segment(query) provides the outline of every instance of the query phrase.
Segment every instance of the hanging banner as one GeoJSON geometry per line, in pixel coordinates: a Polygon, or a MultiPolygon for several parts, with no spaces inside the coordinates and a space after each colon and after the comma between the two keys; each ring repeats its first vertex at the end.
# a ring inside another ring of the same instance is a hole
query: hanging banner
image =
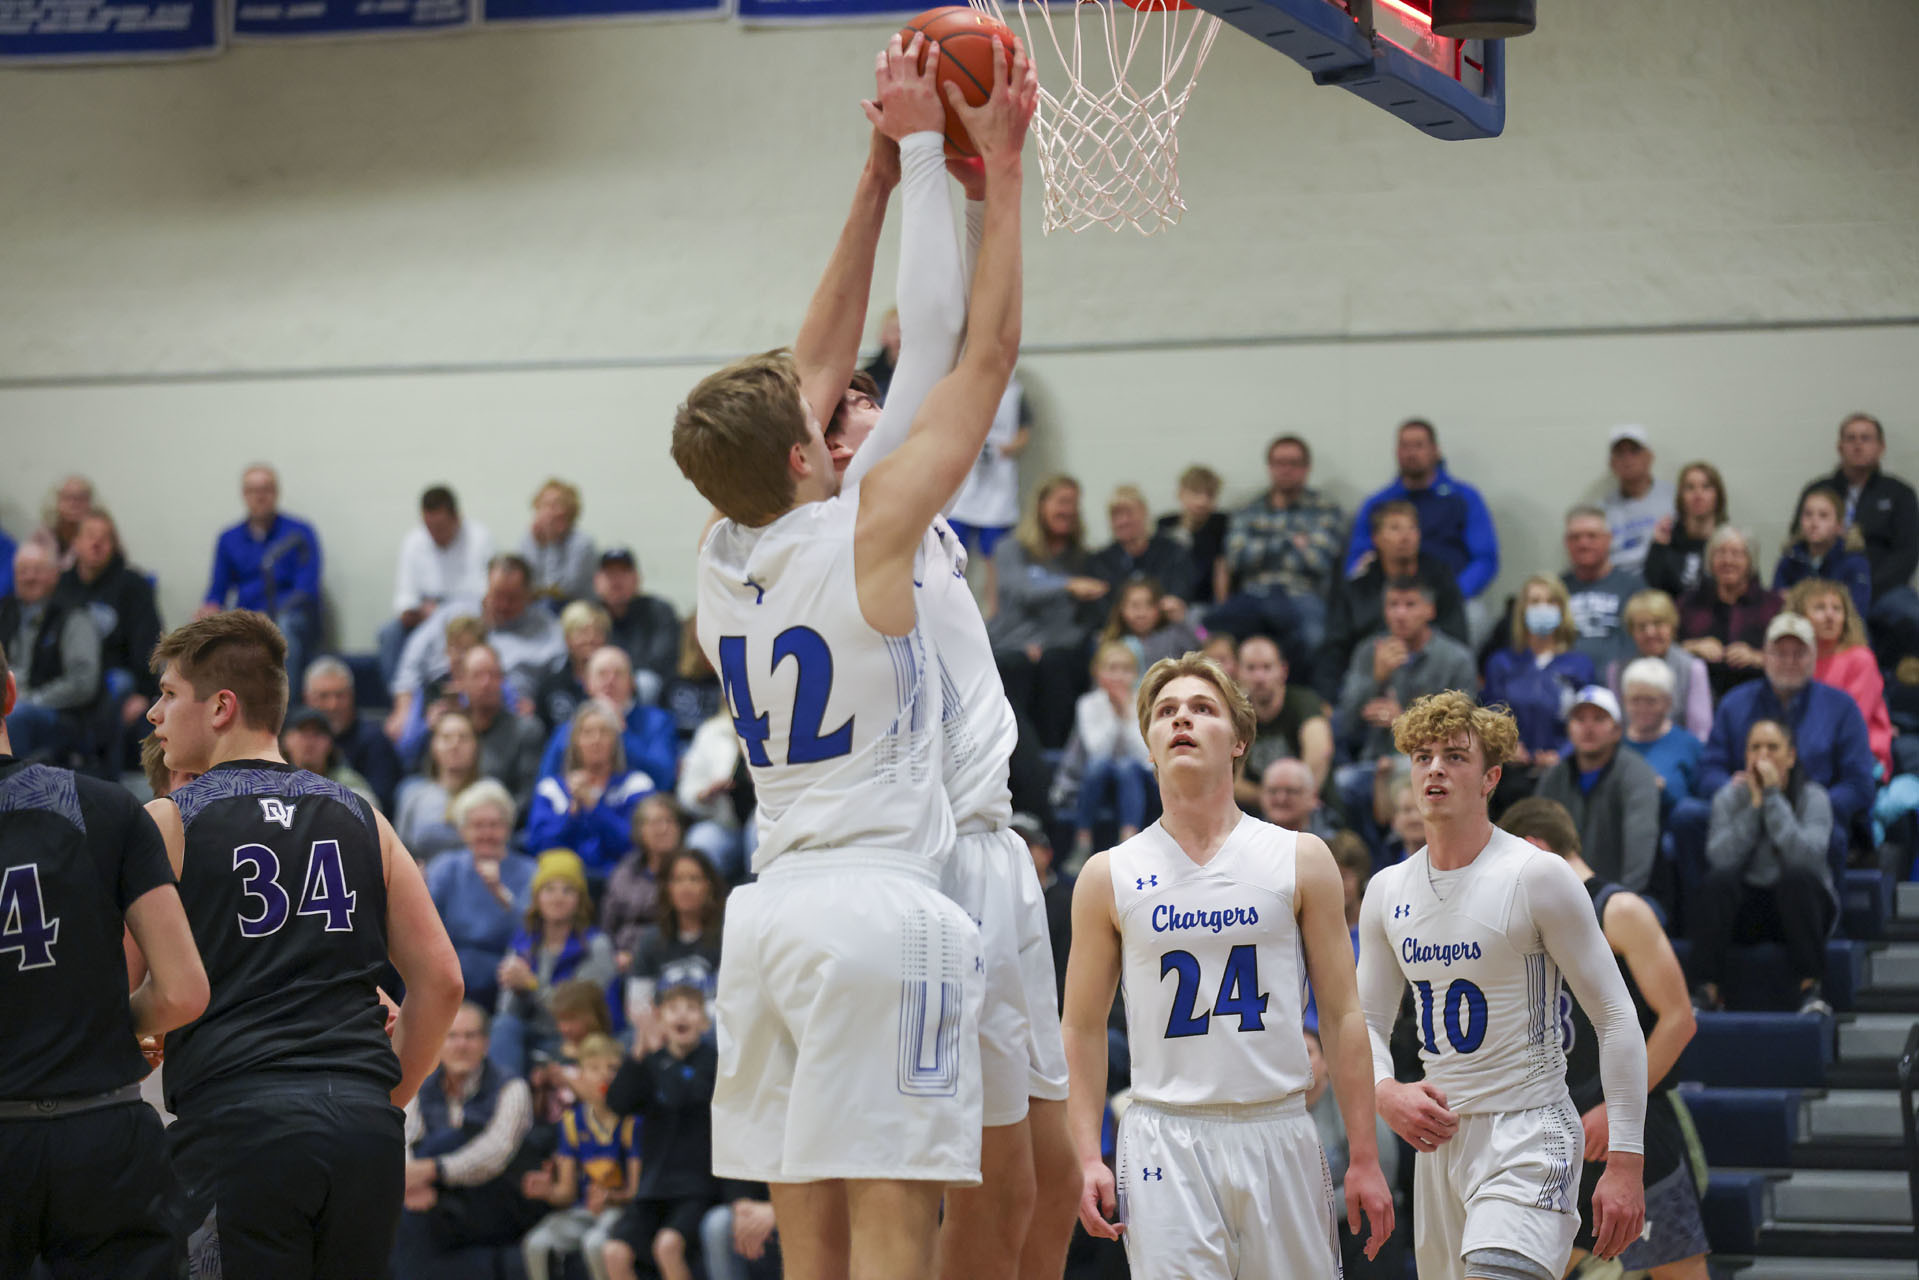
{"type": "Polygon", "coordinates": [[[233,38],[237,41],[278,39],[292,37],[333,37],[358,34],[389,34],[406,31],[440,31],[470,26],[474,21],[476,0],[234,0],[233,38]]]}
{"type": "Polygon", "coordinates": [[[218,0],[0,0],[0,64],[26,65],[39,63],[140,60],[205,56],[220,52],[223,32],[218,0]]]}
{"type": "Polygon", "coordinates": [[[732,8],[731,0],[484,0],[483,21],[487,23],[531,23],[587,21],[601,19],[675,19],[728,16],[732,8]]]}
{"type": "Polygon", "coordinates": [[[740,21],[747,23],[798,23],[802,22],[864,20],[884,17],[913,16],[927,6],[898,0],[736,0],[736,14],[740,21]]]}

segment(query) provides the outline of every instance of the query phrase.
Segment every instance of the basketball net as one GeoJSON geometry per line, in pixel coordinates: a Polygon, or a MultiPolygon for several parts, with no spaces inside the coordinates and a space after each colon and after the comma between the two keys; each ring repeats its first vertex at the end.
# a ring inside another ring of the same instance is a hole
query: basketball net
{"type": "MultiPolygon", "coordinates": [[[[1039,47],[1033,28],[1041,23],[1059,60],[1065,87],[1042,84],[1033,128],[1045,190],[1042,227],[1045,234],[1061,228],[1077,232],[1099,223],[1118,231],[1127,224],[1148,235],[1177,224],[1185,207],[1178,191],[1177,125],[1220,26],[1220,19],[1179,0],[1006,0],[1007,7],[1017,9],[1020,29],[1031,57],[1039,47]]],[[[970,0],[971,6],[1011,25],[1001,0],[970,0]]]]}

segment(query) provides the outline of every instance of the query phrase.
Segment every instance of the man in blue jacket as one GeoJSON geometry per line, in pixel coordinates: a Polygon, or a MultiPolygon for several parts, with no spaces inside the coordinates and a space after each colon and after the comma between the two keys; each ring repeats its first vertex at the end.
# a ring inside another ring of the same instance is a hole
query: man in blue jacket
{"type": "Polygon", "coordinates": [[[1418,514],[1421,550],[1444,561],[1455,573],[1476,641],[1485,634],[1491,619],[1480,597],[1496,577],[1499,569],[1498,537],[1490,514],[1477,489],[1450,476],[1438,447],[1435,428],[1424,419],[1412,418],[1399,425],[1395,450],[1399,477],[1366,499],[1355,518],[1345,571],[1350,577],[1364,569],[1374,551],[1371,535],[1371,515],[1375,507],[1389,501],[1411,502],[1418,514]]]}
{"type": "Polygon", "coordinates": [[[271,467],[256,465],[243,473],[242,492],[248,518],[222,532],[216,542],[209,588],[195,618],[208,616],[230,607],[262,612],[273,618],[287,640],[287,669],[291,685],[298,686],[319,631],[322,559],[319,541],[312,526],[278,511],[278,477],[271,467]]]}
{"type": "Polygon", "coordinates": [[[1863,716],[1849,694],[1813,679],[1816,653],[1811,623],[1797,614],[1781,613],[1768,625],[1764,650],[1764,680],[1746,682],[1727,693],[1718,708],[1702,759],[1696,798],[1679,802],[1670,823],[1683,882],[1702,868],[1712,798],[1745,761],[1746,737],[1754,721],[1775,719],[1791,729],[1799,765],[1807,779],[1819,783],[1829,793],[1834,823],[1831,852],[1835,873],[1843,866],[1852,821],[1868,810],[1874,798],[1874,764],[1863,716]]]}

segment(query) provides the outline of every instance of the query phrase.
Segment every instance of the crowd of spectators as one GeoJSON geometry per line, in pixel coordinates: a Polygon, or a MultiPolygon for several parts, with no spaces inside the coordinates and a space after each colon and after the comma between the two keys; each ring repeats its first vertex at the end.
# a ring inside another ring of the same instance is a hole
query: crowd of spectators
{"type": "MultiPolygon", "coordinates": [[[[1719,1006],[1732,944],[1769,938],[1783,944],[1797,985],[1780,1002],[1817,1013],[1840,873],[1852,861],[1908,870],[1914,825],[1886,784],[1919,768],[1918,504],[1910,486],[1880,470],[1884,430],[1866,414],[1840,425],[1839,466],[1798,493],[1790,541],[1771,559],[1738,524],[1720,470],[1696,460],[1665,481],[1644,427],[1613,430],[1604,493],[1565,512],[1562,565],[1539,566],[1502,597],[1498,523],[1475,488],[1449,471],[1433,424],[1410,419],[1394,433],[1397,476],[1348,514],[1312,482],[1311,444],[1290,433],[1267,446],[1267,491],[1239,509],[1220,510],[1221,477],[1199,465],[1178,476],[1176,509],[1155,519],[1142,489],[1123,484],[1106,498],[1107,540],[1088,532],[1076,479],[1045,477],[1019,512],[1006,479],[1032,428],[1016,389],[965,529],[995,654],[1022,733],[1013,783],[1063,969],[1074,871],[1091,850],[1136,832],[1157,817],[1156,787],[1131,706],[1140,674],[1157,659],[1202,646],[1245,686],[1258,721],[1236,797],[1247,811],[1333,843],[1354,910],[1368,876],[1422,846],[1423,830],[1389,724],[1417,696],[1458,687],[1513,710],[1521,744],[1494,797],[1495,811],[1535,793],[1565,807],[1595,872],[1647,896],[1674,933],[1690,937],[1695,1004],[1719,1006]]],[[[764,1188],[714,1182],[701,1155],[713,1069],[707,1022],[728,890],[749,875],[754,800],[719,680],[669,602],[645,593],[633,550],[595,546],[574,485],[545,480],[515,551],[501,551],[445,485],[429,487],[397,552],[392,616],[362,653],[327,652],[320,532],[279,508],[275,473],[256,465],[241,477],[245,517],[218,535],[202,609],[259,608],[281,622],[299,700],[282,734],[287,758],[358,791],[385,812],[417,858],[459,953],[469,1000],[407,1121],[412,1153],[399,1276],[542,1274],[572,1252],[591,1276],[764,1274],[778,1250],[764,1188]]],[[[136,756],[154,687],[144,659],[161,630],[152,577],[132,564],[94,486],[74,475],[50,494],[41,523],[5,557],[0,629],[22,686],[9,727],[19,751],[117,773],[136,756]]]]}

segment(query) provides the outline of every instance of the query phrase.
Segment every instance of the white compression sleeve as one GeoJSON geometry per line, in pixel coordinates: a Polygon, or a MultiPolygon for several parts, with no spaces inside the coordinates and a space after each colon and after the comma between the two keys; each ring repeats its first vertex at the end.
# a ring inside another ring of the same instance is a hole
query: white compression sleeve
{"type": "Polygon", "coordinates": [[[901,336],[900,355],[878,423],[848,466],[841,488],[850,493],[872,467],[903,443],[927,394],[954,366],[965,321],[966,292],[945,169],[943,134],[929,131],[908,135],[901,143],[902,224],[897,299],[901,336]]]}
{"type": "Polygon", "coordinates": [[[963,271],[969,288],[983,238],[985,218],[985,202],[969,200],[965,204],[965,221],[966,227],[963,271]]]}
{"type": "Polygon", "coordinates": [[[1375,1083],[1395,1076],[1390,1040],[1405,986],[1405,978],[1384,927],[1381,900],[1386,894],[1376,879],[1363,900],[1359,924],[1360,945],[1357,966],[1358,992],[1372,1047],[1375,1083]]]}
{"type": "Polygon", "coordinates": [[[1630,1153],[1643,1153],[1643,1132],[1647,1101],[1647,1065],[1644,1036],[1619,966],[1600,926],[1589,895],[1569,866],[1560,858],[1549,855],[1528,859],[1519,883],[1545,951],[1557,965],[1592,1024],[1598,1039],[1601,1082],[1607,1108],[1610,1149],[1630,1153]]]}

